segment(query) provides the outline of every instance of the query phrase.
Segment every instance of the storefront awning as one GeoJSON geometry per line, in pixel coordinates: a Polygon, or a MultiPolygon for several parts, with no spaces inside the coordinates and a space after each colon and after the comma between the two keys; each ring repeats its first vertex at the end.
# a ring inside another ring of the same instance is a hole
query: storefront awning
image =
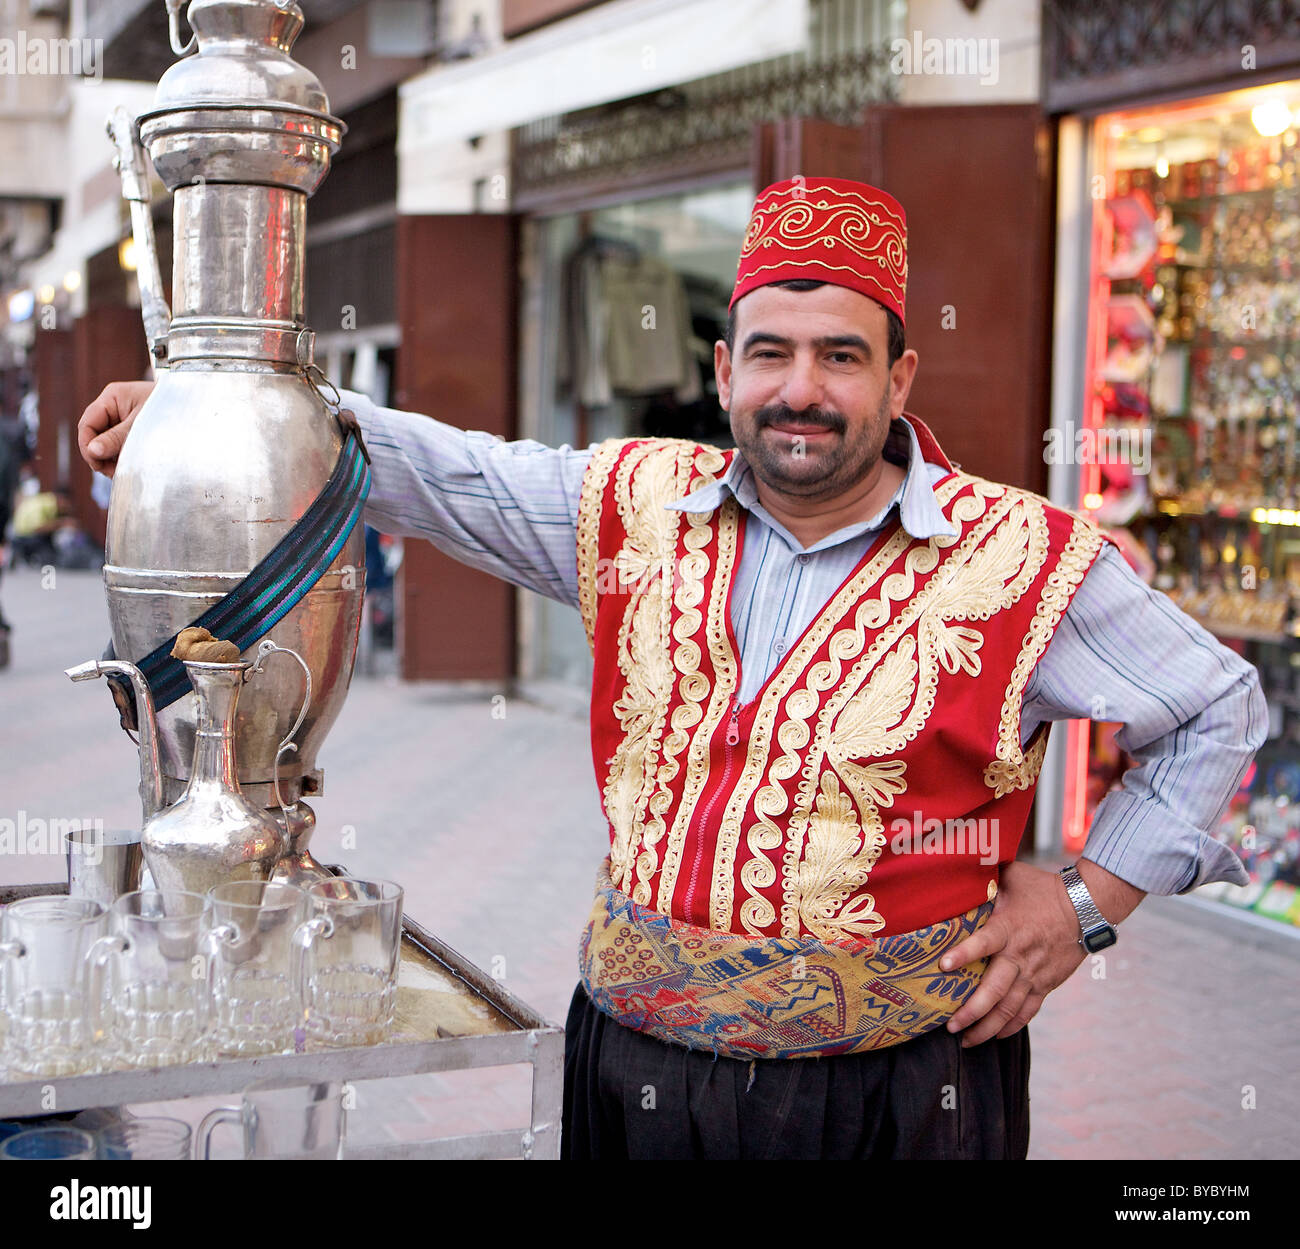
{"type": "Polygon", "coordinates": [[[471,61],[432,69],[401,87],[400,147],[406,149],[473,137],[513,128],[541,118],[639,94],[804,49],[809,27],[809,0],[613,0],[595,9],[510,41],[501,49],[471,61]]]}

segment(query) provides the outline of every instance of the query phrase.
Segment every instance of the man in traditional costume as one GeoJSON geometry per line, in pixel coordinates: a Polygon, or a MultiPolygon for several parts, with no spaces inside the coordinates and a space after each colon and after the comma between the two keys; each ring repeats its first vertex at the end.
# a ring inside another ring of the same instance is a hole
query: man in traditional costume
{"type": "MultiPolygon", "coordinates": [[[[1089,952],[1105,949],[1141,896],[1245,877],[1238,859],[1208,834],[1262,740],[1266,716],[1255,671],[1138,579],[1095,525],[1032,494],[958,471],[923,422],[903,412],[918,360],[905,346],[906,224],[900,204],[861,182],[800,177],[769,186],[757,199],[741,252],[727,335],[714,349],[718,389],[738,447],[731,451],[674,439],[620,438],[580,450],[501,440],[344,396],[366,435],[374,474],[366,521],[387,532],[427,538],[454,557],[579,608],[593,654],[592,751],[612,845],[580,951],[581,976],[567,1024],[564,1150],[567,1157],[1022,1157],[1028,1145],[1028,1019],[1089,952]],[[1088,718],[1100,701],[1138,765],[1098,808],[1082,859],[1059,875],[1015,862],[1053,719],[1088,718]]],[[[82,418],[82,450],[94,467],[109,468],[145,388],[109,387],[82,418]]]]}

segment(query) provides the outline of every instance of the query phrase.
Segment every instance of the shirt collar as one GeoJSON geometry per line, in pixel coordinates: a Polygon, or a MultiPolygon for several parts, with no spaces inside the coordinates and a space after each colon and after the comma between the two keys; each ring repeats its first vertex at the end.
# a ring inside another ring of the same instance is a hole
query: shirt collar
{"type": "MultiPolygon", "coordinates": [[[[889,503],[872,519],[837,530],[807,550],[813,551],[836,545],[862,533],[878,529],[885,524],[893,508],[897,506],[903,528],[913,539],[926,540],[938,536],[956,536],[957,531],[944,515],[933,490],[915,429],[905,418],[892,420],[884,451],[889,458],[905,466],[904,481],[889,503]]],[[[760,505],[751,467],[737,448],[726,472],[718,479],[666,505],[672,509],[687,512],[715,511],[730,494],[739,505],[760,516],[799,551],[806,549],[760,505]]]]}

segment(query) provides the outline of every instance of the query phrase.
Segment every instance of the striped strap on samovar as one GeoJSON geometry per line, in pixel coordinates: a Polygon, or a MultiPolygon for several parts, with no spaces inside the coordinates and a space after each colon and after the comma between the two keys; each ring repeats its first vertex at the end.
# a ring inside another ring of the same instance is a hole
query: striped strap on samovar
{"type": "MultiPolygon", "coordinates": [[[[304,598],[338,555],[360,517],[372,482],[368,460],[358,427],[345,419],[346,433],[338,461],[326,485],[306,513],[238,585],[189,625],[208,629],[215,638],[231,640],[244,652],[264,636],[304,598]]],[[[170,655],[177,638],[175,633],[137,663],[148,682],[158,712],[181,698],[190,688],[183,665],[170,655]]],[[[111,682],[125,726],[133,728],[134,701],[126,681],[111,682]]]]}

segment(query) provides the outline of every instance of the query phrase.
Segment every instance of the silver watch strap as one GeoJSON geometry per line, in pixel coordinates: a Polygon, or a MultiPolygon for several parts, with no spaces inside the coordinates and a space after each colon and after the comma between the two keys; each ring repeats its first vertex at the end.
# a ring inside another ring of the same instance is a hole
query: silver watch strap
{"type": "Polygon", "coordinates": [[[1097,908],[1082,878],[1074,865],[1062,869],[1061,873],[1068,895],[1075,910],[1083,933],[1100,925],[1109,925],[1107,921],[1097,908]]]}

